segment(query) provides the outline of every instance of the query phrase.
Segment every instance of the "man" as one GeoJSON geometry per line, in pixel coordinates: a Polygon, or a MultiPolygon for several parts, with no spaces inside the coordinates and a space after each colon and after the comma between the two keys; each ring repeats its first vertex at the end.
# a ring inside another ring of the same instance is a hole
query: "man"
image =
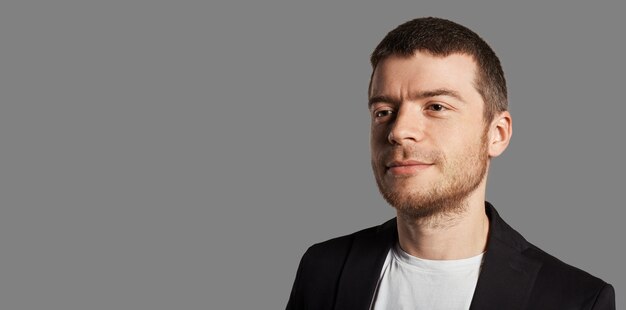
{"type": "Polygon", "coordinates": [[[493,51],[476,33],[451,21],[435,18],[422,18],[407,22],[389,33],[375,49],[371,58],[373,70],[369,91],[369,108],[371,116],[371,161],[378,188],[387,202],[397,210],[397,218],[378,226],[311,246],[301,259],[287,309],[603,309],[615,309],[613,286],[558,260],[528,242],[501,219],[492,205],[485,201],[486,182],[490,159],[500,155],[508,146],[512,131],[505,79],[499,60],[493,51]]]}

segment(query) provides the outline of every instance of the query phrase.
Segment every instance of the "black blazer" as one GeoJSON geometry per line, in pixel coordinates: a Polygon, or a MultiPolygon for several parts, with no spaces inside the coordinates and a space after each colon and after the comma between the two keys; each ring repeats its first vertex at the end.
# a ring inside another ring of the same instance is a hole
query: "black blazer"
{"type": "MultiPolygon", "coordinates": [[[[615,309],[614,289],[611,285],[577,268],[567,265],[528,242],[516,231],[503,221],[490,203],[486,202],[486,212],[490,220],[490,228],[485,256],[470,309],[496,309],[500,310],[527,309],[615,309]]],[[[397,241],[396,219],[392,219],[384,224],[311,246],[302,257],[286,309],[335,309],[364,310],[369,309],[387,253],[397,241]]]]}

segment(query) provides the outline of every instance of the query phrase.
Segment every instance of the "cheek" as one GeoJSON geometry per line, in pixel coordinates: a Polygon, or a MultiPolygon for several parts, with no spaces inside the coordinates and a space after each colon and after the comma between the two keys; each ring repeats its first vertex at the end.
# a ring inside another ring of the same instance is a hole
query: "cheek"
{"type": "Polygon", "coordinates": [[[434,139],[436,145],[434,147],[435,149],[440,150],[446,161],[464,161],[468,160],[467,156],[476,152],[480,147],[483,142],[482,136],[472,133],[474,132],[460,131],[455,131],[444,135],[440,135],[439,137],[434,139]]]}
{"type": "Polygon", "coordinates": [[[384,157],[385,151],[384,147],[381,143],[374,139],[372,139],[371,142],[371,152],[370,150],[371,162],[372,166],[375,170],[375,171],[379,172],[384,169],[384,157]]]}
{"type": "Polygon", "coordinates": [[[448,123],[443,126],[441,126],[437,132],[445,133],[445,135],[442,134],[442,140],[445,139],[449,140],[449,143],[456,144],[471,144],[475,142],[480,141],[484,132],[485,127],[482,120],[477,120],[473,119],[463,119],[457,122],[448,123]]]}
{"type": "Polygon", "coordinates": [[[387,135],[383,129],[379,127],[375,128],[372,128],[370,134],[370,144],[372,152],[374,152],[378,150],[382,147],[387,143],[387,135]]]}

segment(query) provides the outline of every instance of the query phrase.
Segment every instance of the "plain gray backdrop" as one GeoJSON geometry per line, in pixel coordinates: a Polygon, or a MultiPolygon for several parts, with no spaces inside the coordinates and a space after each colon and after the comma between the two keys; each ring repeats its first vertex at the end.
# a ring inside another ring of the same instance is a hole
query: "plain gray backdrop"
{"type": "Polygon", "coordinates": [[[487,196],[503,217],[529,240],[554,255],[615,285],[618,307],[624,307],[626,226],[623,197],[626,190],[625,139],[626,2],[596,2],[458,1],[196,1],[2,1],[0,9],[0,309],[280,309],[285,306],[301,255],[311,244],[381,223],[395,215],[379,195],[370,168],[367,99],[370,53],[387,32],[411,18],[435,15],[459,22],[480,34],[500,56],[508,82],[514,133],[508,151],[492,162],[487,196]]]}

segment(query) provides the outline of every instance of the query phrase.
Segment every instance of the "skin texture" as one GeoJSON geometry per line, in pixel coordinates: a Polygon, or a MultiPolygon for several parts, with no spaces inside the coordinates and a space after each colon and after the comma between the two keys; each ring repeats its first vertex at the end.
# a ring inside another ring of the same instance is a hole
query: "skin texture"
{"type": "Polygon", "coordinates": [[[423,258],[438,259],[450,259],[468,257],[482,253],[486,242],[488,222],[484,212],[486,181],[490,158],[500,155],[508,144],[511,134],[511,117],[507,111],[498,113],[493,120],[484,120],[484,101],[475,86],[476,63],[470,55],[458,54],[441,57],[418,51],[411,57],[392,56],[379,63],[373,74],[369,99],[371,119],[371,141],[372,167],[380,191],[389,204],[398,210],[398,229],[401,247],[410,254],[423,258]]]}

